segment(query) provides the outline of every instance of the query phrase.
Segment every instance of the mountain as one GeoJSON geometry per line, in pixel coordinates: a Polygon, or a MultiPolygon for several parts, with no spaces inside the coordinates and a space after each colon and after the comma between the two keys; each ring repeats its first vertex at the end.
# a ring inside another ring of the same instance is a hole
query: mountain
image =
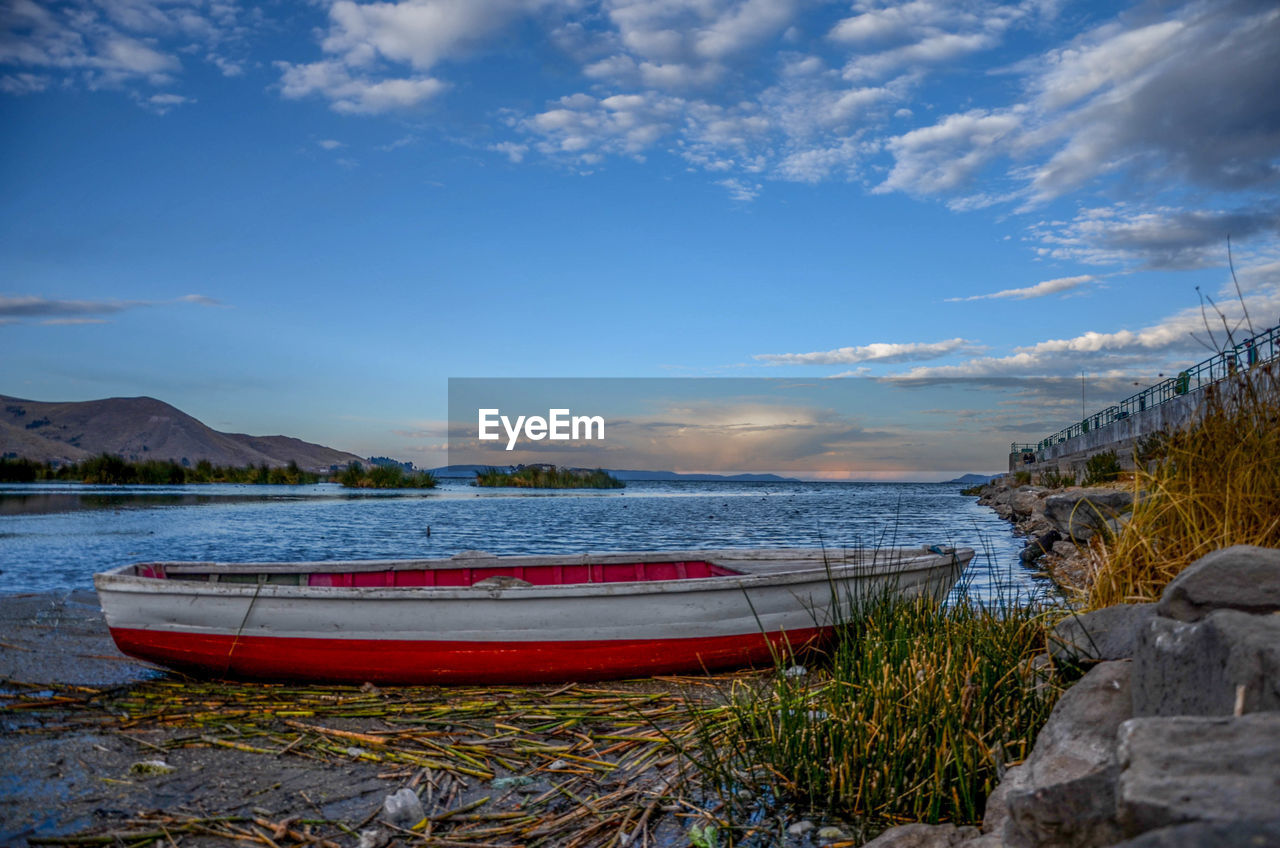
{"type": "Polygon", "coordinates": [[[945,481],[945,484],[960,484],[969,486],[988,483],[992,480],[1001,475],[988,475],[973,473],[966,473],[960,477],[952,480],[945,481]]]}
{"type": "Polygon", "coordinates": [[[346,452],[284,436],[254,436],[215,431],[193,417],[164,402],[149,397],[117,398],[78,402],[42,402],[0,395],[0,456],[15,456],[43,462],[74,462],[104,453],[117,455],[129,461],[170,460],[191,465],[205,458],[216,465],[243,467],[249,465],[283,466],[294,460],[305,470],[322,471],[362,459],[346,452]]]}

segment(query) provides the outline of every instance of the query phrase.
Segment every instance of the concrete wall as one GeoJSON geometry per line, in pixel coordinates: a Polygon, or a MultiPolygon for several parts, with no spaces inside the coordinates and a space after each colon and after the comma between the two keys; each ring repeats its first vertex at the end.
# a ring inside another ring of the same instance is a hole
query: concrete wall
{"type": "Polygon", "coordinates": [[[1009,472],[1029,471],[1035,474],[1045,471],[1053,471],[1082,478],[1089,457],[1102,452],[1114,450],[1123,468],[1130,470],[1134,467],[1133,452],[1137,443],[1143,438],[1157,432],[1168,432],[1184,425],[1198,417],[1204,404],[1206,390],[1213,387],[1205,387],[1114,422],[1109,425],[1037,451],[1034,455],[1035,461],[1027,463],[1022,453],[1011,453],[1009,457],[1009,472]]]}

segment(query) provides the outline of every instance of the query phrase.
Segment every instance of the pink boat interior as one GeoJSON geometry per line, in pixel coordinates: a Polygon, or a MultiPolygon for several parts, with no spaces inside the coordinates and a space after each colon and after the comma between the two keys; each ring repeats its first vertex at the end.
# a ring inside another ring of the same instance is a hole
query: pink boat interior
{"type": "Polygon", "coordinates": [[[691,561],[590,564],[583,563],[521,566],[460,566],[286,573],[201,571],[196,567],[156,563],[135,566],[135,575],[148,578],[205,582],[238,583],[322,587],[468,587],[491,578],[513,578],[537,586],[667,581],[737,576],[743,573],[706,561],[691,561]]]}

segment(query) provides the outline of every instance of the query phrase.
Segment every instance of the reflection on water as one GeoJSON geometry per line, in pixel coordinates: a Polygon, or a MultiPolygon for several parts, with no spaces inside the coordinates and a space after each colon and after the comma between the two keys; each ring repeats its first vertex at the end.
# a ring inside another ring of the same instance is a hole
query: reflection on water
{"type": "Polygon", "coordinates": [[[769,547],[872,547],[952,544],[979,549],[972,571],[975,592],[990,594],[1003,585],[1023,593],[1042,590],[1046,583],[1019,565],[1017,554],[1023,544],[992,511],[959,494],[957,486],[934,484],[630,482],[625,490],[537,492],[479,489],[455,481],[427,491],[352,491],[330,484],[297,487],[228,485],[115,487],[62,484],[0,484],[0,593],[90,588],[94,572],[136,561],[174,560],[277,561],[444,557],[473,548],[500,554],[769,547]]]}

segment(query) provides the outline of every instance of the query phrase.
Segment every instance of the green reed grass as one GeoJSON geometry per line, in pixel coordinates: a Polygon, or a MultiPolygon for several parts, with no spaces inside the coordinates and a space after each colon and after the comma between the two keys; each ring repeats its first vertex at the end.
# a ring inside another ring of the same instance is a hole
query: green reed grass
{"type": "Polygon", "coordinates": [[[343,487],[352,488],[395,489],[410,489],[433,488],[438,485],[438,479],[428,471],[413,472],[404,470],[400,465],[375,465],[366,469],[360,462],[352,462],[335,478],[343,487]]]}
{"type": "Polygon", "coordinates": [[[725,693],[726,708],[703,714],[698,749],[688,753],[710,783],[723,788],[726,802],[741,805],[743,796],[769,796],[844,819],[867,834],[904,821],[977,823],[1005,766],[1024,759],[1055,701],[1059,690],[1032,658],[1045,649],[1044,616],[1037,606],[983,605],[969,599],[945,606],[926,599],[895,599],[887,596],[860,603],[815,666],[799,675],[790,657],[780,658],[775,675],[765,683],[737,682],[725,693]]]}
{"type": "Polygon", "coordinates": [[[476,472],[475,485],[488,487],[549,488],[557,489],[572,488],[594,488],[601,489],[624,488],[626,484],[602,469],[595,470],[563,468],[552,466],[525,466],[512,471],[505,471],[492,467],[476,472]]]}

